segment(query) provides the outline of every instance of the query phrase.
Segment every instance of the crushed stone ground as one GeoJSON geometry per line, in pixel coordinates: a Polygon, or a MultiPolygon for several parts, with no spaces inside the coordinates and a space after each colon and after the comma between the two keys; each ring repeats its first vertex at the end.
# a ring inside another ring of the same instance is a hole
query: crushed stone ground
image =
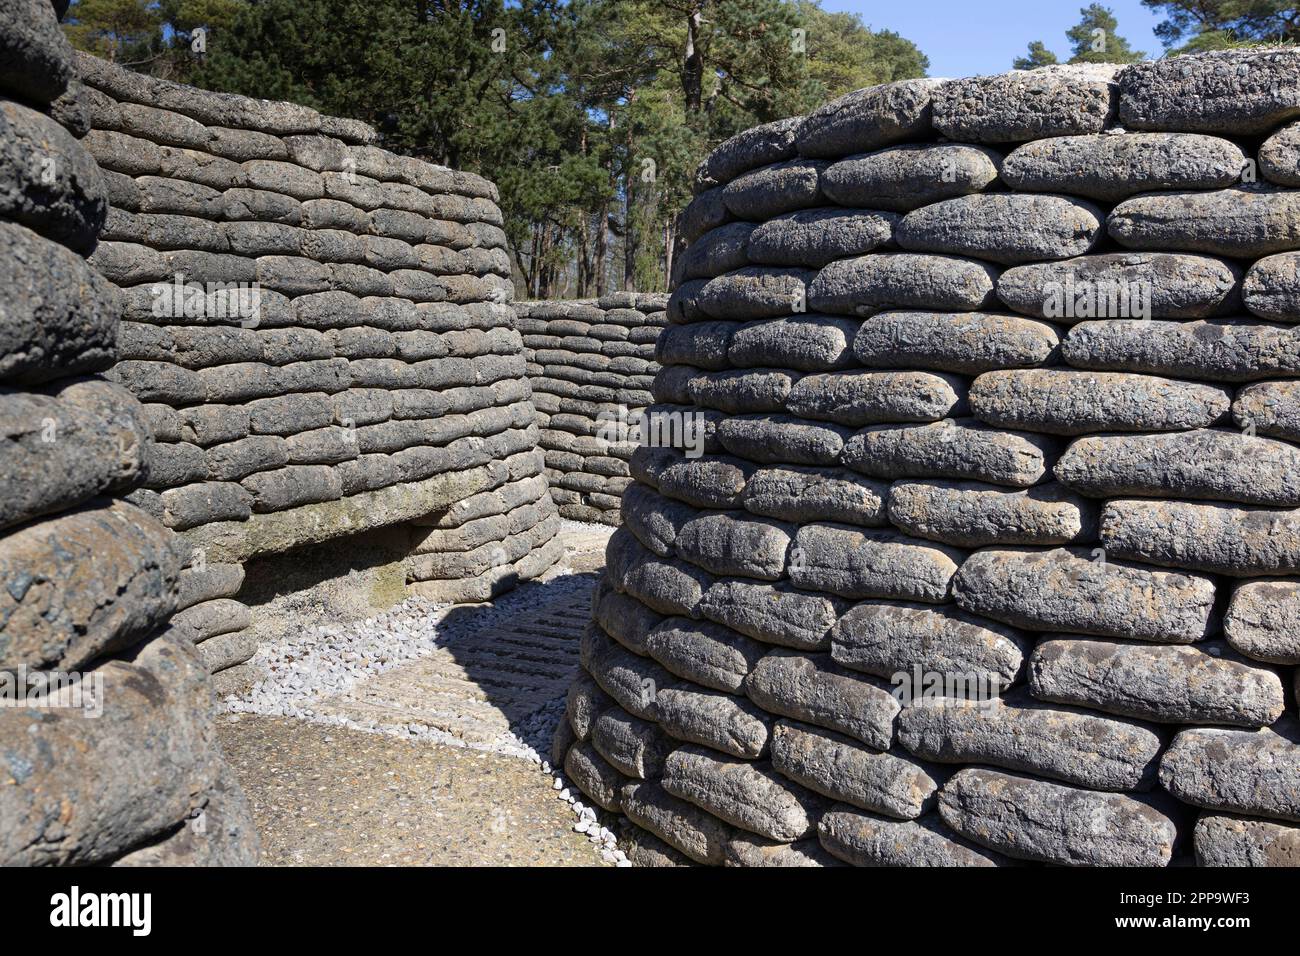
{"type": "Polygon", "coordinates": [[[447,606],[414,599],[367,620],[305,629],[263,646],[254,660],[268,675],[243,696],[226,698],[219,732],[230,761],[252,804],[267,865],[596,865],[622,861],[608,832],[603,834],[593,812],[553,779],[545,759],[577,661],[578,640],[588,615],[590,593],[611,528],[565,522],[566,558],[548,574],[482,606],[447,606]]]}

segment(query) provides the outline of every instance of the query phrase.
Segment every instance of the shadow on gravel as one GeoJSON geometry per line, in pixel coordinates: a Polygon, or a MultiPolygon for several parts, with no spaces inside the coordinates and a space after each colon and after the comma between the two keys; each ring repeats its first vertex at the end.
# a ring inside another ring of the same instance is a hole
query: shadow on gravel
{"type": "MultiPolygon", "coordinates": [[[[451,680],[463,679],[462,692],[501,716],[494,719],[485,711],[480,713],[547,757],[554,726],[565,705],[565,695],[579,668],[579,648],[582,634],[591,619],[591,595],[599,578],[600,568],[527,583],[489,604],[454,606],[445,616],[441,629],[455,633],[442,647],[454,658],[457,673],[451,680]]],[[[472,703],[466,709],[481,710],[472,703]]]]}

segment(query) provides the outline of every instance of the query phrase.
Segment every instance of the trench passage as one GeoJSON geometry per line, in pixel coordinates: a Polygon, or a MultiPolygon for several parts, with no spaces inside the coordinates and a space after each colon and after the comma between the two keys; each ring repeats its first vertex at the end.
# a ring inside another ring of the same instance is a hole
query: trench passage
{"type": "MultiPolygon", "coordinates": [[[[577,671],[580,636],[589,619],[589,593],[611,529],[568,522],[563,532],[566,556],[552,571],[487,604],[429,610],[410,601],[386,615],[386,627],[426,642],[420,655],[356,680],[343,690],[294,696],[293,654],[273,645],[264,651],[274,660],[266,683],[235,703],[218,724],[222,745],[253,809],[266,865],[602,865],[599,848],[572,828],[577,818],[552,788],[552,778],[526,755],[529,747],[549,760],[550,734],[563,712],[566,692],[577,671]]],[[[374,626],[361,621],[353,631],[374,626]]]]}

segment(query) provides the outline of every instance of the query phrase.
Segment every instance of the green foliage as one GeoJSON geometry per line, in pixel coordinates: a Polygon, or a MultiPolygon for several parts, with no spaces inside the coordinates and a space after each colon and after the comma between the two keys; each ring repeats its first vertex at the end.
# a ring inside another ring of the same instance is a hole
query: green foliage
{"type": "Polygon", "coordinates": [[[1176,53],[1274,43],[1294,43],[1300,40],[1300,11],[1293,0],[1142,0],[1144,6],[1163,14],[1166,18],[1154,31],[1165,47],[1176,53]]]}
{"type": "Polygon", "coordinates": [[[1026,56],[1017,58],[1013,64],[1014,69],[1021,70],[1028,70],[1059,63],[1057,56],[1040,41],[1030,42],[1026,56]]]}
{"type": "MultiPolygon", "coordinates": [[[[1095,2],[1080,10],[1081,21],[1065,32],[1073,53],[1068,63],[1131,63],[1145,59],[1145,53],[1132,50],[1127,40],[1118,33],[1118,23],[1112,10],[1095,2]]],[[[1032,69],[1059,63],[1057,56],[1040,41],[1034,41],[1029,44],[1026,56],[1017,58],[1013,63],[1014,69],[1032,69]]]]}
{"type": "Polygon", "coordinates": [[[1117,33],[1118,23],[1112,10],[1096,3],[1080,10],[1081,21],[1065,33],[1074,51],[1069,63],[1131,63],[1145,59],[1145,53],[1132,50],[1127,40],[1117,33]]]}
{"type": "Polygon", "coordinates": [[[485,175],[499,185],[508,241],[518,265],[524,295],[594,295],[616,287],[665,288],[676,239],[675,217],[690,198],[694,170],[704,155],[724,139],[758,123],[807,112],[828,99],[862,86],[924,75],[929,62],[913,43],[893,33],[871,31],[856,15],[825,12],[811,0],[363,0],[80,0],[84,32],[142,51],[150,72],[181,77],[203,87],[307,104],[326,113],[355,117],[376,125],[389,149],[485,175]],[[141,22],[116,28],[104,8],[123,6],[141,22]],[[208,53],[198,59],[190,53],[191,30],[205,28],[208,53]]]}

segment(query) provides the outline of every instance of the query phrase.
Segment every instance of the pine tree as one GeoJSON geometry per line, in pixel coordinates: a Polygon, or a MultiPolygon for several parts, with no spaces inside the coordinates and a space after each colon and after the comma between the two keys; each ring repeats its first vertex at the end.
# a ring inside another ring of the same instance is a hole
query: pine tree
{"type": "Polygon", "coordinates": [[[1013,68],[1019,70],[1028,70],[1056,64],[1059,62],[1055,54],[1040,41],[1030,42],[1026,56],[1017,58],[1013,64],[1013,68]]]}
{"type": "Polygon", "coordinates": [[[1145,59],[1145,53],[1132,50],[1127,40],[1117,33],[1118,23],[1112,10],[1096,3],[1080,10],[1081,21],[1065,33],[1074,51],[1069,63],[1131,63],[1145,59]]]}

